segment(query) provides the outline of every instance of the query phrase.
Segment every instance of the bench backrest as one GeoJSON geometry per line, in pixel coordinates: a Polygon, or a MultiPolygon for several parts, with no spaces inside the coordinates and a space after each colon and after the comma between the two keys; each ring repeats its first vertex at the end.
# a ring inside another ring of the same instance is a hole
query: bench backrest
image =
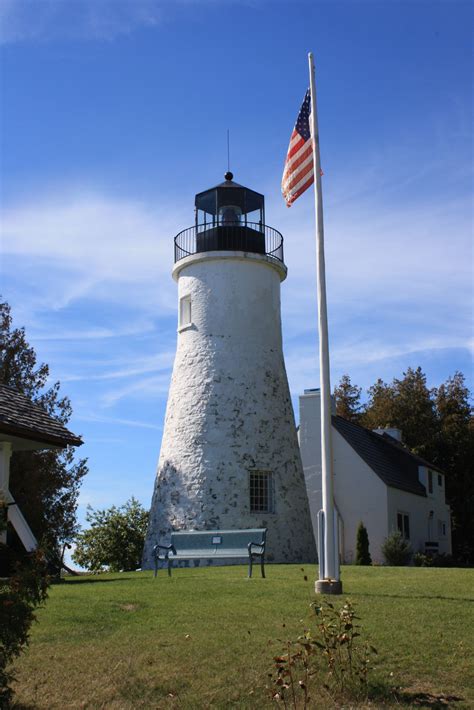
{"type": "Polygon", "coordinates": [[[225,549],[231,550],[242,549],[246,549],[249,542],[254,542],[260,544],[265,543],[266,529],[247,529],[245,530],[224,530],[202,531],[194,531],[172,532],[171,537],[171,543],[177,551],[182,550],[213,550],[217,551],[225,549]]]}

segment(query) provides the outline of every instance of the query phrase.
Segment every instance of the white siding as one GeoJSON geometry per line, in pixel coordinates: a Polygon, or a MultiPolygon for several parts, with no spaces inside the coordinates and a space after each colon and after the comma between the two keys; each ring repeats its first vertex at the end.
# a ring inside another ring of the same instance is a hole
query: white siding
{"type": "MultiPolygon", "coordinates": [[[[433,494],[426,497],[417,496],[394,488],[388,488],[389,533],[397,529],[397,512],[409,513],[410,519],[410,543],[414,552],[425,552],[425,542],[437,542],[441,553],[451,553],[451,525],[449,508],[444,501],[444,486],[439,491],[437,472],[433,472],[433,494]],[[441,535],[437,525],[440,520],[446,524],[446,536],[441,535]]],[[[420,481],[425,485],[427,470],[420,466],[420,481]]]]}
{"type": "MultiPolygon", "coordinates": [[[[343,522],[342,556],[345,563],[352,563],[355,558],[357,526],[361,520],[368,530],[371,557],[374,562],[383,563],[381,548],[385,538],[397,528],[397,512],[409,514],[410,530],[410,542],[414,551],[424,551],[426,542],[438,542],[440,552],[451,553],[451,525],[449,508],[445,502],[445,479],[443,475],[441,487],[438,482],[438,473],[433,470],[433,492],[426,497],[417,495],[387,486],[381,479],[359,456],[333,426],[332,433],[334,473],[334,494],[336,506],[343,522]],[[442,522],[446,524],[446,537],[441,534],[442,522]]],[[[320,391],[314,391],[300,397],[300,421],[299,440],[314,532],[317,538],[317,513],[321,506],[320,391]]],[[[419,480],[428,489],[428,469],[419,466],[419,480]]]]}
{"type": "MultiPolygon", "coordinates": [[[[362,521],[368,530],[370,550],[373,561],[382,562],[380,548],[387,533],[388,524],[387,513],[387,487],[365,462],[359,457],[341,435],[333,427],[332,432],[334,472],[334,493],[336,505],[342,520],[343,533],[341,543],[343,562],[350,563],[355,560],[356,533],[359,522],[362,521]]],[[[319,392],[300,396],[300,427],[299,434],[300,446],[314,531],[317,538],[317,513],[321,506],[321,460],[320,437],[320,399],[319,392]]]]}

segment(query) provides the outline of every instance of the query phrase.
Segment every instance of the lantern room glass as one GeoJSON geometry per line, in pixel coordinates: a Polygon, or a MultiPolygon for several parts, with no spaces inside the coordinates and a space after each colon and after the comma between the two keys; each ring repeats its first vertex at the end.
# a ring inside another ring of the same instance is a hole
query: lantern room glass
{"type": "Polygon", "coordinates": [[[263,232],[265,223],[264,210],[264,196],[254,191],[240,185],[227,178],[228,173],[225,181],[216,187],[196,195],[195,202],[196,227],[198,232],[210,227],[225,226],[239,226],[244,227],[248,225],[257,231],[263,232]]]}

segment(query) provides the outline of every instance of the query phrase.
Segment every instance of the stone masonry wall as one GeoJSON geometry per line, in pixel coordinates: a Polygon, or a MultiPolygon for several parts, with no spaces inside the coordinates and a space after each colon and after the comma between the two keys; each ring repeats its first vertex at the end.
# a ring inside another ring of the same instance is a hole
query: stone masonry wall
{"type": "Polygon", "coordinates": [[[315,547],[308,503],[281,343],[280,300],[280,275],[268,258],[252,254],[241,258],[199,256],[183,269],[179,276],[179,297],[191,295],[192,325],[180,331],[167,407],[164,431],[143,562],[145,569],[152,566],[151,552],[154,544],[168,542],[171,529],[225,529],[267,527],[268,559],[280,562],[311,561],[315,559],[315,547]],[[274,492],[274,513],[250,513],[249,473],[252,469],[272,471],[274,492]]]}

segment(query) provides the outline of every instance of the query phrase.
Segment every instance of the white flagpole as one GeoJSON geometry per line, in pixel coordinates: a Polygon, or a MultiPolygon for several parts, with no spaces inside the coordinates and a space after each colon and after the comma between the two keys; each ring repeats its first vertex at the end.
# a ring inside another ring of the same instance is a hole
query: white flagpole
{"type": "Polygon", "coordinates": [[[328,332],[325,269],[323,211],[319,135],[318,127],[314,61],[312,51],[308,54],[310,78],[311,110],[311,132],[313,140],[314,182],[316,233],[319,342],[321,405],[321,441],[322,463],[322,500],[324,541],[322,541],[324,554],[320,555],[319,580],[316,584],[316,592],[342,593],[342,586],[340,580],[338,551],[336,541],[333,490],[331,428],[331,401],[328,332]]]}

